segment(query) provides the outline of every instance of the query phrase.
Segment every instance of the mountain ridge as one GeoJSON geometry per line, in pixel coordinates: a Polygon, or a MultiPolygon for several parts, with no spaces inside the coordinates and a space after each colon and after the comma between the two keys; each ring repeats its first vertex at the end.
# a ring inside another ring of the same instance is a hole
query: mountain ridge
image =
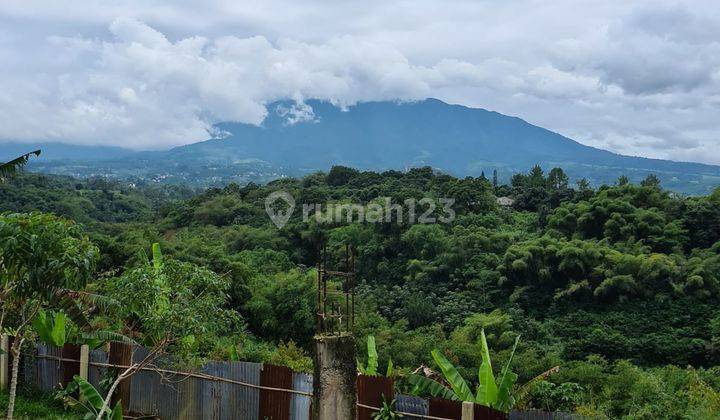
{"type": "Polygon", "coordinates": [[[230,122],[215,124],[215,130],[223,136],[161,151],[145,152],[100,151],[96,156],[87,156],[71,165],[72,158],[49,158],[32,163],[31,168],[51,172],[59,169],[67,174],[126,176],[138,171],[138,176],[151,176],[153,170],[164,177],[210,186],[231,180],[239,181],[240,171],[259,172],[258,176],[244,177],[244,181],[269,179],[275,176],[300,175],[319,170],[327,170],[334,165],[344,165],[366,170],[404,169],[415,166],[429,166],[457,176],[476,176],[497,170],[501,179],[506,180],[514,173],[525,171],[537,163],[546,169],[561,166],[573,179],[586,178],[595,185],[613,182],[622,174],[637,182],[651,173],[658,175],[666,187],[691,194],[706,194],[720,183],[720,166],[707,164],[627,156],[586,145],[516,117],[480,108],[471,108],[434,99],[404,102],[392,101],[364,102],[342,109],[328,102],[311,99],[300,105],[292,101],[281,101],[268,105],[268,115],[260,126],[230,122]],[[114,155],[111,159],[102,159],[103,153],[114,155]]]}

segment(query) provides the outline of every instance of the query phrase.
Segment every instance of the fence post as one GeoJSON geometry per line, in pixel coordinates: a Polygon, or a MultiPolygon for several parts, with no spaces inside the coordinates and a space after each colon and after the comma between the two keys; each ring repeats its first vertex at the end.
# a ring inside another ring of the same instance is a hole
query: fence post
{"type": "Polygon", "coordinates": [[[350,334],[344,333],[340,335],[315,335],[315,371],[313,385],[313,411],[315,420],[355,419],[357,410],[356,379],[357,374],[355,356],[355,346],[354,337],[350,334]]]}
{"type": "Polygon", "coordinates": [[[80,359],[79,376],[83,379],[87,381],[88,380],[89,364],[89,346],[86,344],[80,346],[80,359]]]}
{"type": "Polygon", "coordinates": [[[0,337],[0,391],[6,391],[8,386],[9,360],[9,340],[7,334],[2,334],[0,337]]]}
{"type": "Polygon", "coordinates": [[[465,400],[462,404],[462,412],[461,419],[464,420],[473,420],[474,418],[474,403],[466,401],[465,400]]]}

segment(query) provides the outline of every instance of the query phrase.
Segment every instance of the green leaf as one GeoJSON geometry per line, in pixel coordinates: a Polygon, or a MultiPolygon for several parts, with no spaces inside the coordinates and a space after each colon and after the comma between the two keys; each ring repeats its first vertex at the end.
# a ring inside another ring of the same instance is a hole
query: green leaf
{"type": "Polygon", "coordinates": [[[239,361],[240,359],[237,349],[237,346],[235,345],[231,345],[230,348],[230,353],[229,357],[230,361],[239,361]]]}
{"type": "Polygon", "coordinates": [[[356,358],[356,367],[358,372],[363,375],[367,375],[365,367],[363,366],[359,359],[356,358]]]}
{"type": "Polygon", "coordinates": [[[80,391],[80,395],[93,407],[98,411],[102,408],[104,401],[94,386],[84,379],[77,375],[73,379],[77,382],[80,391]]]}
{"type": "Polygon", "coordinates": [[[82,329],[88,329],[92,327],[88,319],[73,297],[74,292],[64,289],[57,292],[56,294],[58,306],[60,307],[70,320],[82,329]]]}
{"type": "Polygon", "coordinates": [[[66,317],[64,313],[60,312],[55,315],[52,328],[50,334],[52,341],[53,345],[60,347],[64,346],[66,339],[66,317]]]}
{"type": "Polygon", "coordinates": [[[369,335],[367,339],[368,365],[367,363],[366,375],[373,376],[377,376],[378,358],[376,348],[375,339],[373,335],[369,335]]]}
{"type": "Polygon", "coordinates": [[[49,333],[49,329],[47,325],[47,312],[40,310],[32,323],[33,328],[38,335],[41,341],[45,343],[50,344],[51,342],[51,338],[49,333]]]}
{"type": "Polygon", "coordinates": [[[159,243],[153,243],[152,245],[153,265],[157,273],[158,272],[163,269],[163,259],[161,249],[159,243]]]}
{"type": "Polygon", "coordinates": [[[482,405],[491,406],[496,402],[498,391],[493,372],[485,333],[483,328],[481,331],[481,350],[482,362],[478,372],[478,378],[479,382],[475,402],[482,405]]]}
{"type": "Polygon", "coordinates": [[[450,389],[436,381],[427,377],[415,374],[411,374],[406,377],[409,383],[414,386],[413,394],[418,395],[428,395],[432,397],[436,397],[456,401],[460,400],[456,394],[450,389]]]}
{"type": "Polygon", "coordinates": [[[512,388],[517,380],[518,375],[513,372],[507,372],[506,376],[503,376],[499,386],[497,399],[493,406],[493,408],[501,411],[508,412],[513,406],[515,402],[515,398],[511,394],[512,388]]]}
{"type": "Polygon", "coordinates": [[[121,402],[119,399],[118,401],[113,409],[111,414],[110,416],[110,420],[123,420],[123,412],[121,402]]]}
{"type": "Polygon", "coordinates": [[[393,370],[394,366],[392,360],[393,359],[389,359],[387,367],[386,376],[387,377],[392,377],[393,375],[393,370]]]}
{"type": "Polygon", "coordinates": [[[445,379],[449,384],[459,400],[466,401],[476,401],[468,385],[458,372],[456,368],[437,350],[433,350],[431,353],[433,358],[440,368],[443,374],[445,379]]]}
{"type": "Polygon", "coordinates": [[[102,342],[108,342],[112,341],[119,342],[130,345],[137,345],[138,343],[131,338],[119,333],[110,331],[100,330],[102,331],[95,331],[83,334],[82,336],[85,341],[89,342],[98,340],[102,342]]]}
{"type": "Polygon", "coordinates": [[[517,379],[519,376],[510,370],[510,366],[514,357],[515,352],[519,342],[520,336],[518,335],[513,346],[511,353],[503,369],[500,377],[497,398],[493,407],[499,410],[508,412],[514,403],[514,399],[511,395],[511,390],[517,379]]]}
{"type": "Polygon", "coordinates": [[[66,315],[60,312],[53,317],[52,312],[40,311],[32,323],[33,328],[37,333],[42,342],[58,347],[62,347],[66,341],[66,330],[65,326],[66,322],[66,315]]]}

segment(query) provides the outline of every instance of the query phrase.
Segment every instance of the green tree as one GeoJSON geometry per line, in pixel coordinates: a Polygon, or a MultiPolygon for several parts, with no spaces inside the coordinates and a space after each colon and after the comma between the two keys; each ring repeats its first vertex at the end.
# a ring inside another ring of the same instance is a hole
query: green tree
{"type": "Polygon", "coordinates": [[[4,327],[3,323],[9,313],[15,338],[12,348],[14,358],[7,418],[12,419],[16,394],[21,346],[26,338],[27,327],[31,325],[43,306],[55,306],[62,305],[72,315],[79,315],[77,304],[70,298],[76,295],[74,291],[83,289],[92,275],[98,255],[98,250],[90,241],[79,226],[72,222],[52,215],[39,213],[24,214],[12,213],[0,216],[0,280],[2,284],[2,293],[3,305],[0,317],[0,328],[4,327]]]}

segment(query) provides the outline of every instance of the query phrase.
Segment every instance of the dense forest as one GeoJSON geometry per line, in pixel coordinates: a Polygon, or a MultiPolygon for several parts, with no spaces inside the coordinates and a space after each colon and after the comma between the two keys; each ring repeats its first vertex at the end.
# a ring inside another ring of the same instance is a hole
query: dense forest
{"type": "MultiPolygon", "coordinates": [[[[510,185],[498,185],[492,176],[460,179],[425,168],[378,173],[334,166],[328,173],[316,173],[300,179],[284,178],[262,185],[237,185],[201,190],[172,186],[137,186],[98,179],[83,180],[22,172],[0,184],[0,212],[45,212],[76,221],[99,251],[91,286],[125,304],[117,316],[138,324],[162,323],[153,306],[142,306],[149,275],[145,266],[152,243],[159,243],[167,261],[166,276],[176,299],[188,299],[187,313],[197,313],[198,339],[182,343],[184,353],[194,360],[239,358],[283,364],[299,370],[311,370],[310,346],[315,326],[315,269],[322,247],[330,252],[330,264],[341,265],[346,243],[356,249],[358,278],[356,334],[360,356],[367,336],[375,335],[381,366],[391,359],[400,375],[424,365],[436,369],[430,351],[438,348],[468,378],[476,377],[481,360],[479,333],[483,328],[500,367],[518,335],[521,339],[513,364],[522,384],[558,365],[558,372],[542,377],[519,404],[528,407],[579,412],[591,416],[618,418],[716,418],[720,403],[720,187],[708,196],[686,197],[664,190],[654,175],[635,185],[621,176],[614,185],[594,189],[582,180],[573,186],[560,168],[545,173],[538,167],[512,177],[510,185]],[[453,197],[456,216],[452,223],[361,223],[304,221],[298,209],[280,230],[274,226],[265,211],[265,197],[278,190],[290,192],[297,203],[354,203],[366,206],[388,197],[397,204],[408,199],[453,197]],[[499,205],[497,197],[510,197],[512,205],[499,205]]],[[[106,326],[141,338],[146,331],[129,331],[109,318],[106,326]]]]}

